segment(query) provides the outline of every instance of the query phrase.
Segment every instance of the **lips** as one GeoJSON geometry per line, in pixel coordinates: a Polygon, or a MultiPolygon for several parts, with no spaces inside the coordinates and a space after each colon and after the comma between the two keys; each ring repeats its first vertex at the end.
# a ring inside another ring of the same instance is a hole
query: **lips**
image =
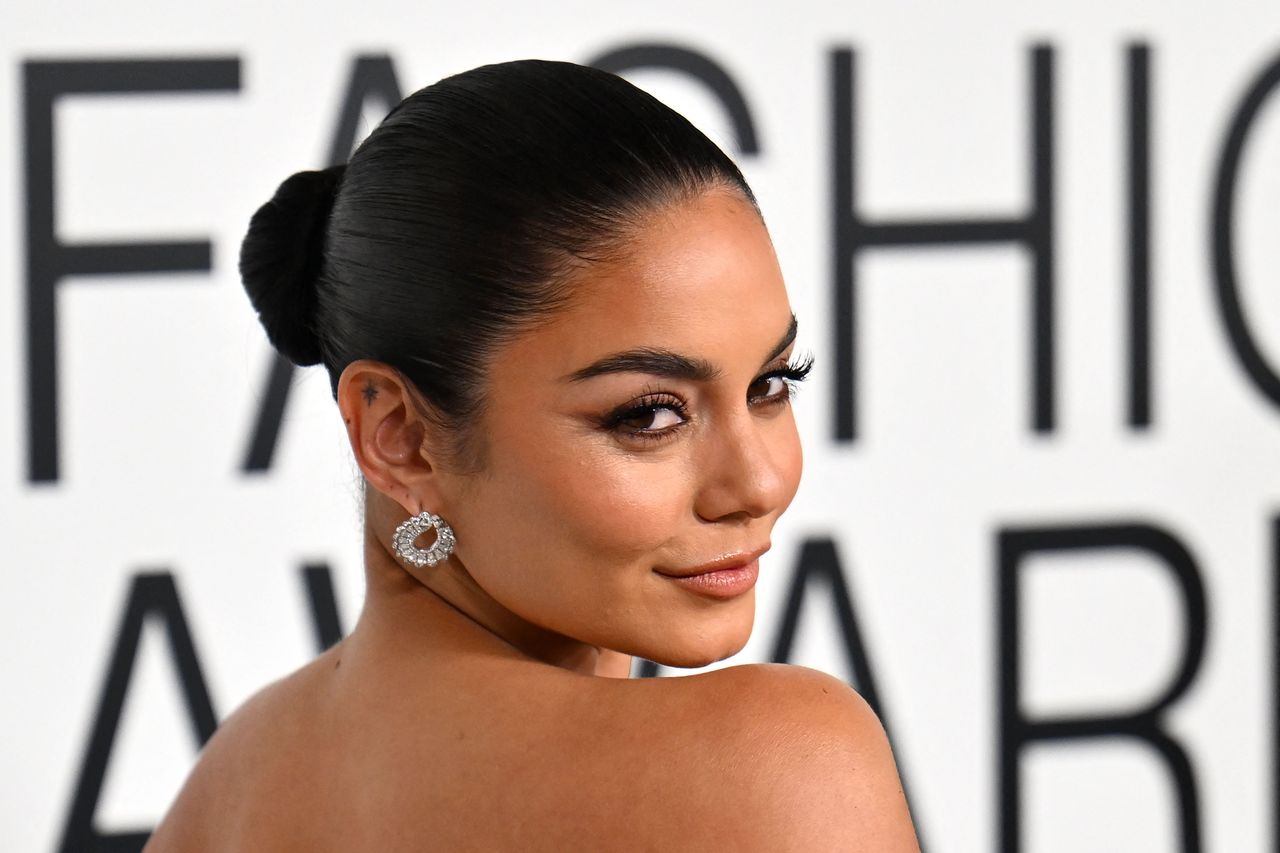
{"type": "Polygon", "coordinates": [[[659,574],[674,578],[687,578],[727,570],[741,568],[752,563],[769,550],[770,544],[750,550],[744,550],[728,554],[711,561],[690,567],[671,569],[654,569],[659,574]]]}

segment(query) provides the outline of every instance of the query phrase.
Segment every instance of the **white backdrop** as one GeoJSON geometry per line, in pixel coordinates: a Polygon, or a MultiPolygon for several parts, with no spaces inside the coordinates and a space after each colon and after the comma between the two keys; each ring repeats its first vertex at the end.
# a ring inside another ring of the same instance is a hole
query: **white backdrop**
{"type": "MultiPolygon", "coordinates": [[[[628,76],[689,116],[738,158],[762,202],[817,371],[797,403],[808,463],[800,493],[761,567],[756,634],[732,664],[780,657],[831,671],[873,694],[890,731],[926,851],[1276,850],[1280,622],[1280,87],[1280,7],[1272,2],[926,2],[741,4],[438,3],[282,4],[17,3],[0,7],[0,320],[0,523],[6,549],[0,581],[0,847],[6,850],[88,849],[85,838],[142,832],[154,824],[193,761],[199,735],[256,689],[315,655],[324,632],[352,625],[362,600],[356,473],[322,372],[298,372],[265,470],[244,471],[273,358],[234,273],[239,240],[250,214],[292,170],[326,164],[356,77],[412,90],[475,64],[531,56],[588,62],[636,46],[642,58],[696,57],[739,91],[759,147],[746,153],[718,88],[680,69],[633,69],[628,76]],[[184,251],[75,247],[140,243],[196,243],[184,251]]],[[[386,111],[371,95],[360,128],[386,111]]]]}

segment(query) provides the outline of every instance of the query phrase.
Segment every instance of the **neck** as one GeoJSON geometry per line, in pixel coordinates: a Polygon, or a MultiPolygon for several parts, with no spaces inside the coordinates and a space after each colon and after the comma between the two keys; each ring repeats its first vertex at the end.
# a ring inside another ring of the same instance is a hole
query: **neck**
{"type": "Polygon", "coordinates": [[[632,656],[584,643],[528,622],[499,603],[482,589],[455,556],[416,575],[398,564],[367,523],[365,541],[366,597],[361,617],[353,633],[373,642],[387,642],[399,647],[436,647],[447,635],[450,645],[463,643],[479,652],[541,663],[585,675],[628,679],[632,656]]]}

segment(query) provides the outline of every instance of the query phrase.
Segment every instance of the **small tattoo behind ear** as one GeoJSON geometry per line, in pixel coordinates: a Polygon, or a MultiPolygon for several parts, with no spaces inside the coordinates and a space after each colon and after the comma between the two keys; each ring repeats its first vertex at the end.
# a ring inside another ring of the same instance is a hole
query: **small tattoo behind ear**
{"type": "Polygon", "coordinates": [[[379,393],[370,379],[366,385],[362,393],[364,398],[369,405],[371,405],[379,393]]]}

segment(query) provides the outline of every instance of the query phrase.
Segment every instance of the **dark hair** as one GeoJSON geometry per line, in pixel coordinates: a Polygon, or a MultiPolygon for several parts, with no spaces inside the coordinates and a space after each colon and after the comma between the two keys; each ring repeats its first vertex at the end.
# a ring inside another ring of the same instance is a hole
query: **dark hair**
{"type": "Polygon", "coordinates": [[[564,62],[525,60],[484,66],[448,78],[406,97],[362,143],[346,165],[291,175],[253,218],[241,250],[240,269],[244,284],[272,344],[297,365],[325,364],[335,396],[340,372],[353,360],[368,358],[393,366],[416,387],[438,422],[460,431],[479,411],[484,368],[495,346],[565,303],[567,273],[586,262],[614,257],[647,213],[719,186],[736,190],[754,206],[755,200],[740,171],[718,147],[679,114],[615,74],[564,62]]]}

